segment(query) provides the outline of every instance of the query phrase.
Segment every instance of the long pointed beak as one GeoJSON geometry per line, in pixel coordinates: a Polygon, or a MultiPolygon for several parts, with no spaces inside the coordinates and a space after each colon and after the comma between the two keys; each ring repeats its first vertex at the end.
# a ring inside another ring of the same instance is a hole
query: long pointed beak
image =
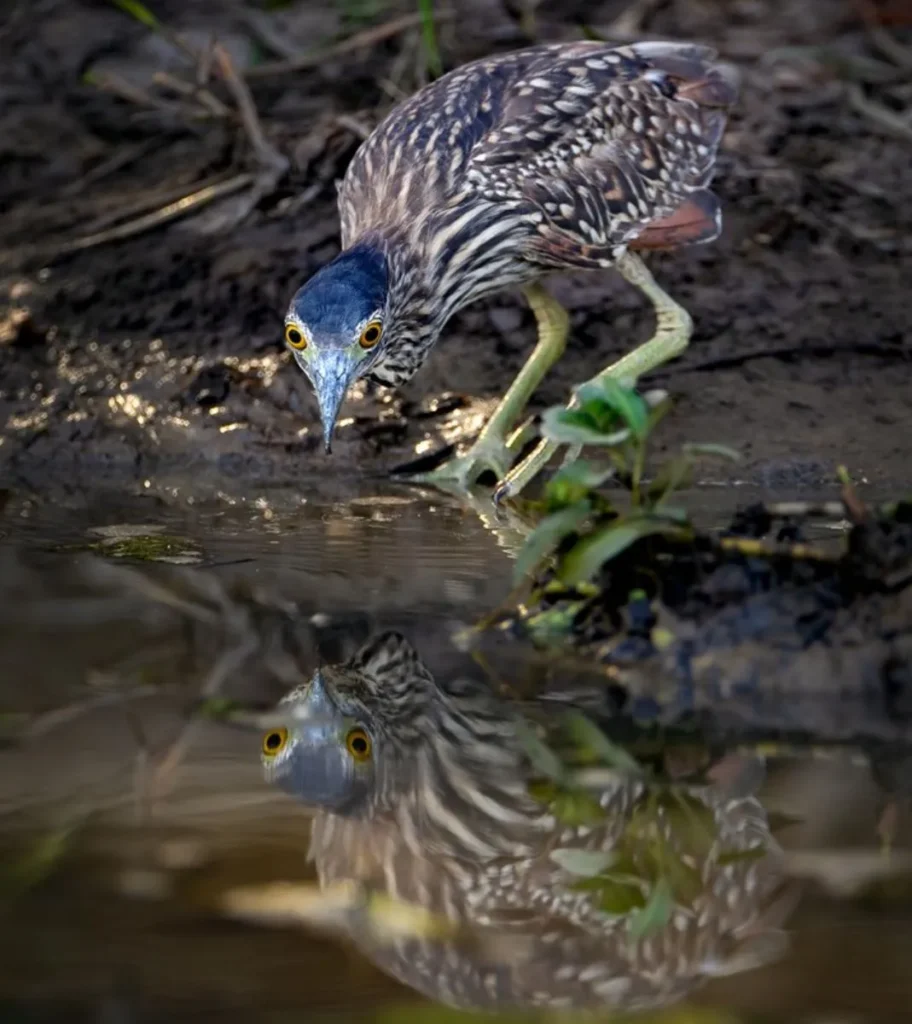
{"type": "Polygon", "coordinates": [[[323,432],[325,450],[327,454],[331,453],[332,442],[337,419],[353,375],[354,368],[345,354],[340,352],[324,359],[322,365],[313,367],[314,373],[314,384],[319,406],[323,432]]]}

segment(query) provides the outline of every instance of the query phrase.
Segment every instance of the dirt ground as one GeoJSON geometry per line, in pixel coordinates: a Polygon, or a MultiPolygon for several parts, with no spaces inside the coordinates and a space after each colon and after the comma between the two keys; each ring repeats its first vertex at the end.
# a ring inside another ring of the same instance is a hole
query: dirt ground
{"type": "MultiPolygon", "coordinates": [[[[363,394],[350,401],[330,460],[323,454],[313,395],[281,344],[281,315],[294,288],[338,251],[335,186],[364,131],[429,73],[415,4],[360,0],[244,6],[231,0],[151,3],[168,29],[180,30],[199,53],[216,32],[249,84],[268,140],[291,161],[287,176],[267,180],[234,111],[234,95],[216,75],[196,96],[176,92],[198,72],[173,45],[106,0],[18,0],[0,13],[0,424],[0,476],[39,485],[50,480],[124,485],[173,473],[234,483],[303,481],[311,474],[376,472],[470,434],[527,355],[534,337],[532,317],[513,293],[470,308],[455,319],[426,366],[401,393],[363,394]],[[222,197],[141,231],[141,218],[207,188],[222,197]],[[259,196],[244,189],[246,172],[258,179],[259,196]],[[125,226],[120,240],[104,233],[125,226]]],[[[872,31],[859,0],[611,0],[597,2],[453,0],[438,27],[443,66],[538,39],[656,37],[709,41],[744,70],[743,96],[724,143],[715,187],[724,201],[725,234],[713,245],[655,258],[657,276],[696,318],[694,342],[681,359],[653,377],[680,400],[663,441],[725,441],[746,455],[735,476],[755,485],[799,490],[830,481],[839,462],[874,485],[909,485],[904,426],[912,421],[912,314],[908,304],[912,216],[912,28],[899,3],[880,0],[883,23],[872,31]]],[[[573,310],[571,347],[538,394],[538,405],[564,400],[570,387],[647,335],[652,322],[640,297],[611,274],[554,280],[553,289],[573,310]]]]}

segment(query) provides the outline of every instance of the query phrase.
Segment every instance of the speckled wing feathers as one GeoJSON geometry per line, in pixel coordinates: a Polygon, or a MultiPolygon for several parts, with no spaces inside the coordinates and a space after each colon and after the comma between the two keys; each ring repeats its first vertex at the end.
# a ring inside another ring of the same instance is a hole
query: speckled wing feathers
{"type": "Polygon", "coordinates": [[[547,266],[608,266],[623,247],[653,248],[710,240],[718,234],[720,219],[717,199],[707,190],[728,111],[737,94],[736,79],[731,69],[716,63],[712,49],[688,44],[644,43],[616,48],[596,41],[539,46],[474,62],[449,73],[399,106],[381,125],[353,159],[340,194],[343,246],[370,230],[416,234],[429,222],[445,235],[452,225],[465,224],[463,231],[484,230],[495,207],[518,241],[516,257],[547,266]]]}
{"type": "MultiPolygon", "coordinates": [[[[651,43],[613,49],[593,42],[566,45],[535,62],[509,92],[498,124],[479,141],[471,156],[468,178],[486,197],[502,200],[529,199],[541,214],[537,232],[529,241],[530,256],[549,264],[589,266],[610,262],[614,248],[633,243],[649,225],[673,215],[683,204],[690,203],[689,230],[663,235],[663,241],[708,241],[719,232],[718,203],[705,189],[710,180],[727,112],[737,93],[731,70],[712,63],[716,54],[708,48],[679,44],[651,43]]],[[[654,233],[651,248],[660,240],[654,233]]]]}

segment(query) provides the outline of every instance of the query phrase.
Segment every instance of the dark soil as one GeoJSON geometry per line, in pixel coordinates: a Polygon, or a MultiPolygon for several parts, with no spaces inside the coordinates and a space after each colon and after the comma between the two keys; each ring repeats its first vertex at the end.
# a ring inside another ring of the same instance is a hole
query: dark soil
{"type": "MultiPolygon", "coordinates": [[[[532,316],[513,294],[470,308],[456,318],[425,369],[399,394],[366,394],[350,402],[330,461],[323,455],[313,396],[281,345],[281,314],[294,287],[338,251],[334,184],[358,145],[357,125],[368,127],[425,75],[420,31],[414,27],[298,71],[270,74],[254,66],[248,79],[268,137],[291,161],[291,172],[236,224],[241,192],[163,226],[66,255],[66,243],[255,166],[244,131],[231,119],[190,120],[149,77],[156,68],[187,76],[175,51],[105,0],[19,0],[0,14],[0,269],[6,306],[0,314],[0,472],[13,479],[130,482],[188,470],[227,482],[299,480],[310,473],[379,472],[470,433],[522,363],[533,341],[532,316]],[[158,104],[134,103],[96,84],[113,71],[158,104]]],[[[907,300],[912,226],[912,135],[890,129],[852,102],[853,89],[898,120],[912,103],[910,49],[886,57],[851,0],[667,0],[649,6],[640,35],[708,41],[744,69],[743,96],[724,143],[716,187],[724,202],[725,231],[718,243],[655,259],[658,277],[693,313],[697,330],[689,352],[654,378],[680,399],[669,440],[726,441],[747,457],[735,474],[756,485],[800,489],[832,480],[836,464],[845,463],[856,478],[894,487],[911,481],[904,432],[912,417],[912,319],[907,300]]],[[[553,287],[572,309],[571,348],[540,392],[539,403],[562,401],[572,386],[646,336],[652,323],[640,297],[610,274],[555,280],[553,287]]],[[[417,5],[300,2],[262,13],[274,35],[302,51],[414,12],[417,5]]],[[[440,28],[444,66],[527,43],[519,5],[487,0],[454,0],[455,17],[440,28]]],[[[262,29],[254,31],[237,3],[160,1],[153,10],[171,28],[219,32],[237,63],[278,59],[262,29]]],[[[537,6],[536,31],[541,39],[578,38],[587,27],[607,34],[629,2],[556,3],[537,6]]],[[[911,42],[901,18],[888,29],[894,42],[911,42]]],[[[218,81],[211,92],[226,105],[232,97],[218,81]]]]}

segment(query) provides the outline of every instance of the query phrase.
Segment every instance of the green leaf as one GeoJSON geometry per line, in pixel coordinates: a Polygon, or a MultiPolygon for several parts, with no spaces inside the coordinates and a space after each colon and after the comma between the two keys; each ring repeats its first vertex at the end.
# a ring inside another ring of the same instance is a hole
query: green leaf
{"type": "Polygon", "coordinates": [[[768,852],[762,845],[757,845],[741,850],[736,850],[726,851],[720,854],[717,862],[719,866],[725,866],[740,863],[759,861],[765,858],[768,852]]]}
{"type": "Polygon", "coordinates": [[[647,494],[650,500],[657,501],[679,489],[691,485],[693,477],[693,459],[687,455],[680,455],[663,463],[648,487],[647,494]]]}
{"type": "Polygon", "coordinates": [[[581,790],[561,791],[551,804],[551,809],[558,821],[567,826],[594,825],[605,820],[605,812],[597,798],[588,792],[581,790]]]}
{"type": "Polygon", "coordinates": [[[555,782],[543,779],[537,779],[530,782],[527,787],[527,791],[531,798],[537,802],[548,805],[553,801],[560,792],[559,788],[555,782]]]}
{"type": "Polygon", "coordinates": [[[541,432],[544,437],[558,444],[613,446],[617,445],[628,439],[630,435],[629,429],[625,428],[608,433],[598,428],[584,412],[579,410],[569,410],[563,407],[552,407],[543,413],[541,427],[541,432]]]}
{"type": "Polygon", "coordinates": [[[741,462],[741,453],[732,448],[721,444],[709,443],[686,443],[682,445],[682,450],[688,454],[698,456],[715,456],[727,459],[734,462],[741,462]]]}
{"type": "Polygon", "coordinates": [[[111,0],[115,5],[133,18],[153,31],[159,31],[162,26],[158,18],[139,0],[111,0]]]}
{"type": "Polygon", "coordinates": [[[567,774],[565,767],[555,753],[541,740],[533,729],[525,720],[518,718],[515,724],[515,733],[532,766],[538,774],[554,781],[563,782],[567,774]]]}
{"type": "Polygon", "coordinates": [[[671,888],[674,900],[681,905],[692,906],[703,892],[704,887],[700,871],[672,854],[664,861],[665,876],[671,888]]]}
{"type": "Polygon", "coordinates": [[[558,848],[551,852],[550,859],[568,873],[582,877],[588,878],[601,874],[612,862],[614,855],[610,852],[604,851],[567,848],[558,848]]]}
{"type": "Polygon", "coordinates": [[[671,887],[667,880],[661,878],[655,885],[645,906],[631,918],[628,926],[630,935],[636,939],[641,939],[660,931],[667,925],[670,920],[674,906],[674,900],[671,887]]]}
{"type": "Polygon", "coordinates": [[[581,748],[583,753],[591,752],[604,763],[626,775],[639,777],[644,774],[643,768],[626,750],[610,741],[598,727],[581,712],[568,712],[565,717],[565,726],[572,741],[581,748]]]}
{"type": "Polygon", "coordinates": [[[673,526],[662,518],[651,516],[642,516],[614,523],[578,542],[562,559],[558,571],[558,576],[564,583],[571,585],[591,579],[604,564],[644,537],[662,533],[677,537],[687,536],[687,532],[673,526]]]}
{"type": "Polygon", "coordinates": [[[437,40],[433,0],[419,0],[419,7],[423,42],[429,70],[434,78],[440,77],[443,72],[442,61],[437,40]]]}
{"type": "Polygon", "coordinates": [[[632,386],[626,386],[615,378],[609,377],[586,383],[577,389],[577,397],[583,408],[590,403],[597,403],[612,411],[630,430],[637,439],[641,440],[646,436],[650,412],[649,407],[641,395],[632,386]]]}
{"type": "Polygon", "coordinates": [[[518,582],[534,569],[557,548],[562,540],[581,526],[591,511],[591,503],[583,499],[544,518],[527,538],[515,562],[513,572],[514,582],[518,582]]]}
{"type": "Polygon", "coordinates": [[[549,509],[554,510],[575,504],[588,497],[589,493],[599,487],[615,473],[614,467],[596,468],[582,459],[560,469],[546,484],[544,494],[545,501],[549,509]]]}
{"type": "Polygon", "coordinates": [[[575,891],[592,891],[596,905],[603,913],[613,916],[621,916],[642,910],[646,905],[646,900],[641,886],[630,880],[625,880],[608,874],[576,883],[570,887],[575,891]]]}

